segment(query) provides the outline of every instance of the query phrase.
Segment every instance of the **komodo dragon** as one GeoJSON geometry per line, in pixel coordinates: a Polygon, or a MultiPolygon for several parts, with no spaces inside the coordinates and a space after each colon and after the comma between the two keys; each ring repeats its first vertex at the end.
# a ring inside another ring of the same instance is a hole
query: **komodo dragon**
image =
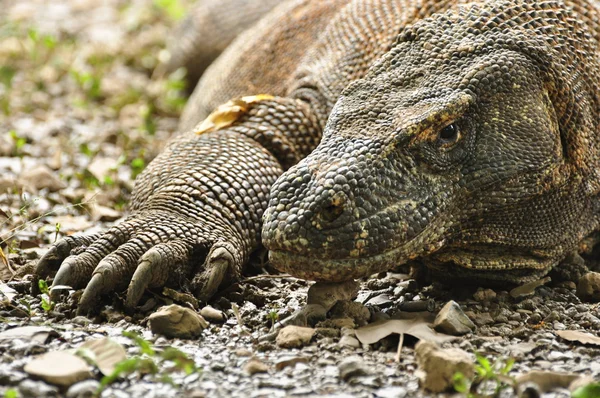
{"type": "Polygon", "coordinates": [[[172,284],[207,299],[222,285],[238,277],[250,254],[262,243],[270,250],[270,261],[279,269],[302,278],[333,282],[361,278],[416,258],[432,269],[434,275],[500,283],[526,282],[545,274],[572,253],[587,248],[600,225],[600,170],[599,3],[580,0],[523,1],[357,0],[291,0],[277,7],[249,31],[240,35],[202,77],[181,119],[183,130],[137,179],[129,218],[100,235],[68,237],[49,249],[36,268],[39,278],[55,274],[53,284],[85,288],[78,307],[82,313],[93,309],[97,296],[127,288],[126,306],[134,308],[146,288],[172,284]],[[219,108],[198,125],[218,104],[246,95],[219,108]]]}

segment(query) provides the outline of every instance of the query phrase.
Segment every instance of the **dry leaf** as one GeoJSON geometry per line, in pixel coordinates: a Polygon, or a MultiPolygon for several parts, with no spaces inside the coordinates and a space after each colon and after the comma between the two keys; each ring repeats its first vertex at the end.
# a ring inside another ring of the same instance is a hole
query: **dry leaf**
{"type": "Polygon", "coordinates": [[[232,100],[222,105],[218,106],[216,110],[211,113],[196,129],[195,134],[199,135],[204,133],[221,129],[229,126],[236,122],[240,117],[248,111],[250,104],[274,98],[272,95],[260,94],[253,96],[248,96],[232,100]]]}
{"type": "Polygon", "coordinates": [[[108,338],[103,338],[96,340],[91,340],[87,341],[79,347],[79,350],[83,349],[91,351],[94,355],[95,364],[104,375],[108,375],[113,373],[116,364],[126,359],[127,358],[127,354],[124,348],[118,343],[108,338]]]}
{"type": "Polygon", "coordinates": [[[25,326],[6,330],[0,333],[0,341],[5,340],[23,339],[24,340],[34,341],[42,344],[46,343],[49,336],[56,336],[59,334],[51,328],[47,327],[39,326],[25,326]]]}
{"type": "Polygon", "coordinates": [[[593,335],[593,334],[581,331],[567,330],[556,331],[557,335],[562,338],[569,341],[578,342],[584,344],[588,344],[600,346],[600,337],[593,335]]]}
{"type": "Polygon", "coordinates": [[[2,248],[0,248],[0,281],[7,281],[11,279],[14,275],[14,271],[11,268],[8,259],[5,254],[2,248]]]}
{"type": "Polygon", "coordinates": [[[516,382],[520,385],[528,382],[532,382],[538,385],[542,393],[548,392],[557,388],[567,388],[582,375],[573,373],[566,373],[547,371],[531,371],[516,378],[516,382]]]}
{"type": "Polygon", "coordinates": [[[516,298],[533,294],[536,288],[545,284],[552,280],[550,277],[545,277],[545,278],[524,284],[513,289],[510,292],[511,297],[516,298]]]}
{"type": "Polygon", "coordinates": [[[446,341],[457,339],[460,337],[435,332],[432,328],[431,324],[422,318],[416,318],[412,319],[395,319],[375,322],[360,328],[356,330],[356,336],[362,344],[372,344],[379,341],[393,333],[400,334],[407,334],[422,340],[435,342],[440,344],[446,341]]]}

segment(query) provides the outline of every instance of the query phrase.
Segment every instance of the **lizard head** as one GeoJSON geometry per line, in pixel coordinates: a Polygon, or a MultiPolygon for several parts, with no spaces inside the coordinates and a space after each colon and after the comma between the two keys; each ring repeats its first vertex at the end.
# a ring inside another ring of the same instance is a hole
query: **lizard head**
{"type": "Polygon", "coordinates": [[[415,259],[453,275],[493,280],[525,280],[545,272],[556,263],[576,238],[584,203],[569,149],[559,126],[567,114],[577,117],[568,101],[556,102],[555,80],[547,76],[540,51],[548,46],[514,34],[494,33],[452,20],[460,17],[451,14],[423,21],[404,30],[391,50],[371,68],[369,74],[347,86],[331,112],[320,144],[313,153],[281,176],[272,188],[269,207],[264,217],[263,238],[274,266],[301,278],[334,281],[363,277],[415,259]],[[523,43],[531,43],[530,52],[523,43]]]}

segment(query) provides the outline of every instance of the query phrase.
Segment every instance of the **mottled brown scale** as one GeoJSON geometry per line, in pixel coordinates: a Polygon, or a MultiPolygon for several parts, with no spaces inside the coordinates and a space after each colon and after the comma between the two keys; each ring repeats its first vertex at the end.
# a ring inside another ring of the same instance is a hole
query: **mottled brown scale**
{"type": "Polygon", "coordinates": [[[271,250],[270,259],[276,267],[302,278],[335,281],[364,277],[413,259],[428,266],[436,277],[464,279],[481,283],[519,283],[543,276],[578,249],[589,254],[600,224],[600,149],[599,14],[597,2],[561,0],[536,1],[512,0],[475,1],[401,0],[290,0],[282,3],[249,30],[241,33],[202,76],[181,118],[183,130],[137,179],[129,218],[98,237],[72,237],[53,246],[39,263],[37,274],[45,278],[58,271],[53,284],[86,287],[79,310],[90,311],[97,296],[127,289],[127,306],[134,307],[146,288],[173,285],[206,300],[223,284],[237,278],[250,253],[262,243],[271,250]],[[198,136],[193,128],[219,105],[237,97],[270,94],[239,109],[233,119],[198,136]],[[450,124],[457,135],[440,132],[450,124]]]}

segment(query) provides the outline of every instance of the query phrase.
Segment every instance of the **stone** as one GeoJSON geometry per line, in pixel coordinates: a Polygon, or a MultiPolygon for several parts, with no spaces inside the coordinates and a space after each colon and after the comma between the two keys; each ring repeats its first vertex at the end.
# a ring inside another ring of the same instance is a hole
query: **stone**
{"type": "Polygon", "coordinates": [[[577,285],[576,294],[582,301],[595,302],[600,302],[600,273],[596,272],[590,272],[581,277],[577,285]]]}
{"type": "Polygon", "coordinates": [[[496,298],[496,293],[494,290],[490,289],[485,289],[479,288],[472,297],[477,301],[490,301],[496,298]]]}
{"type": "Polygon", "coordinates": [[[71,323],[82,326],[86,326],[90,324],[91,322],[92,321],[88,318],[84,316],[76,316],[70,320],[70,324],[71,323]]]}
{"type": "Polygon", "coordinates": [[[287,367],[292,367],[296,365],[298,363],[308,363],[308,358],[299,356],[294,356],[290,357],[283,357],[279,359],[275,362],[275,367],[277,371],[280,371],[287,367]]]}
{"type": "Polygon", "coordinates": [[[64,351],[52,351],[44,354],[35,358],[24,367],[25,372],[35,377],[43,380],[49,383],[63,387],[67,387],[86,379],[92,377],[89,366],[82,358],[64,351]]]}
{"type": "Polygon", "coordinates": [[[322,321],[326,319],[327,315],[327,309],[319,304],[308,304],[301,309],[300,313],[305,317],[307,325],[313,326],[322,321]]]}
{"type": "Polygon", "coordinates": [[[356,325],[353,319],[347,317],[345,318],[328,319],[317,324],[317,327],[324,328],[331,328],[340,329],[344,328],[355,329],[356,325]]]}
{"type": "Polygon", "coordinates": [[[358,282],[352,280],[341,283],[337,283],[317,282],[310,287],[307,294],[307,304],[320,304],[328,311],[332,308],[337,301],[349,301],[357,295],[359,288],[358,282]]]}
{"type": "Polygon", "coordinates": [[[455,373],[460,372],[468,379],[472,379],[474,375],[474,363],[473,359],[467,352],[457,348],[442,349],[436,344],[432,342],[421,340],[415,345],[416,358],[419,369],[417,373],[422,388],[437,393],[452,389],[453,385],[453,377],[455,373]]]}
{"type": "Polygon", "coordinates": [[[250,375],[253,375],[259,373],[268,373],[269,368],[268,365],[259,360],[255,358],[252,358],[246,363],[244,367],[244,371],[250,375]]]}
{"type": "Polygon", "coordinates": [[[398,386],[392,386],[388,387],[381,388],[375,391],[375,397],[380,398],[402,398],[406,397],[408,393],[405,387],[398,386]]]}
{"type": "Polygon", "coordinates": [[[353,319],[357,326],[362,326],[366,325],[371,316],[369,309],[360,303],[351,301],[339,301],[330,309],[330,316],[333,318],[349,318],[353,319]]]}
{"type": "Polygon", "coordinates": [[[315,329],[311,328],[290,325],[285,327],[280,330],[276,338],[276,343],[278,347],[285,348],[298,348],[309,344],[311,340],[315,333],[315,329]]]}
{"type": "Polygon", "coordinates": [[[366,302],[367,305],[374,306],[381,308],[386,308],[392,306],[394,303],[393,298],[389,295],[384,293],[371,298],[366,302]]]}
{"type": "Polygon", "coordinates": [[[496,323],[489,312],[482,312],[466,311],[465,314],[468,318],[473,320],[473,322],[479,327],[496,323]]]}
{"type": "Polygon", "coordinates": [[[66,394],[66,398],[92,398],[97,396],[96,394],[100,384],[97,380],[91,379],[76,383],[69,388],[66,394]]]}
{"type": "Polygon", "coordinates": [[[367,376],[371,374],[371,370],[367,366],[366,362],[362,357],[358,356],[351,356],[341,361],[338,366],[339,373],[339,377],[344,381],[348,381],[353,378],[361,376],[367,376]]]}
{"type": "Polygon", "coordinates": [[[57,173],[52,171],[51,169],[44,165],[40,165],[29,169],[25,169],[21,174],[18,181],[24,186],[34,190],[48,189],[51,192],[55,192],[65,188],[67,185],[59,179],[57,173]]]}
{"type": "Polygon", "coordinates": [[[434,328],[436,331],[452,335],[463,335],[473,331],[476,327],[470,319],[465,314],[459,305],[459,304],[451,300],[442,308],[436,317],[434,323],[434,328]]]}
{"type": "Polygon", "coordinates": [[[221,311],[220,311],[210,306],[206,306],[200,311],[200,315],[208,321],[214,323],[222,323],[226,321],[225,314],[221,311]]]}
{"type": "Polygon", "coordinates": [[[252,352],[250,350],[243,348],[241,348],[234,351],[234,354],[239,357],[248,357],[252,356],[252,352]]]}
{"type": "Polygon", "coordinates": [[[94,204],[91,209],[92,217],[93,221],[103,221],[107,222],[116,221],[124,215],[120,212],[110,207],[94,204]]]}
{"type": "Polygon", "coordinates": [[[148,322],[153,333],[163,335],[170,338],[193,338],[199,336],[208,325],[207,321],[200,315],[191,309],[174,304],[168,306],[164,306],[160,308],[154,313],[149,316],[148,322]]]}
{"type": "Polygon", "coordinates": [[[346,335],[342,336],[339,342],[340,347],[341,346],[353,348],[360,348],[360,343],[357,338],[349,335],[346,335]]]}
{"type": "Polygon", "coordinates": [[[18,389],[20,397],[27,398],[50,397],[59,397],[59,392],[57,387],[49,385],[41,381],[36,381],[29,379],[27,379],[18,384],[18,389]]]}

